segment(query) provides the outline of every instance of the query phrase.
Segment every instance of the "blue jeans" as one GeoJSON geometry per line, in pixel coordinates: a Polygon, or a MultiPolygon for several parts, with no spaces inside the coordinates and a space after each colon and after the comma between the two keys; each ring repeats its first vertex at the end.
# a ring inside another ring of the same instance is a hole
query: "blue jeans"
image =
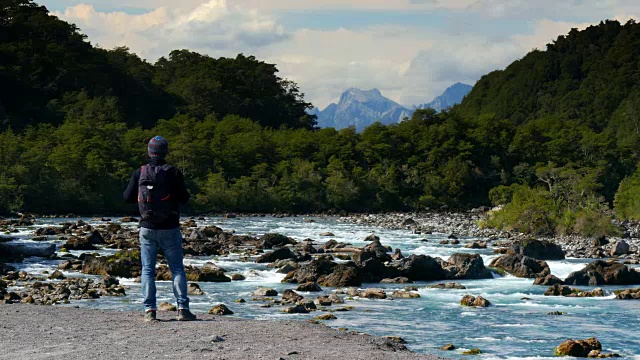
{"type": "Polygon", "coordinates": [[[161,251],[169,266],[172,275],[173,285],[173,291],[177,301],[178,309],[189,309],[189,299],[187,295],[187,281],[183,263],[182,238],[180,228],[165,230],[155,230],[141,227],[139,234],[141,250],[142,273],[141,278],[142,291],[144,298],[144,306],[146,311],[152,310],[156,310],[156,286],[155,282],[156,262],[156,257],[159,249],[161,251]]]}

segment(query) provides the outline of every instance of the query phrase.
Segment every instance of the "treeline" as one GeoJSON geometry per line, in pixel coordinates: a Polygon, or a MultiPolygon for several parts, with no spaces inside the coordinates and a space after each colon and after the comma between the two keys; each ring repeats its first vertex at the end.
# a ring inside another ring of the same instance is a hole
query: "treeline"
{"type": "Polygon", "coordinates": [[[640,144],[640,25],[632,21],[622,25],[612,20],[560,37],[543,51],[535,50],[505,69],[484,76],[460,105],[438,114],[431,110],[418,110],[411,119],[396,125],[375,124],[358,133],[352,128],[341,130],[315,128],[315,118],[305,113],[309,106],[295,84],[277,77],[277,67],[240,54],[236,59],[216,59],[182,49],[150,65],[125,49],[103,50],[92,47],[75,27],[59,20],[28,0],[11,0],[9,6],[0,7],[0,112],[5,130],[0,136],[0,209],[4,212],[20,210],[42,213],[116,213],[131,208],[121,203],[120,194],[132,170],[145,160],[146,140],[157,133],[170,139],[169,161],[182,168],[194,197],[193,210],[199,212],[236,211],[260,212],[375,211],[467,208],[483,205],[502,205],[486,225],[540,234],[609,235],[617,230],[611,225],[612,213],[623,219],[640,219],[640,173],[636,173],[640,144]],[[39,48],[29,43],[49,44],[39,48]]]}

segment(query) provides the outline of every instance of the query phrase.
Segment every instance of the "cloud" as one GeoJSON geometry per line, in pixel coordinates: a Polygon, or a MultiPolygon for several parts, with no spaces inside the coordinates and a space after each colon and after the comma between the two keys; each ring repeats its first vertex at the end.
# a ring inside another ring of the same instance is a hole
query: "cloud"
{"type": "Polygon", "coordinates": [[[119,6],[151,9],[140,14],[95,10],[105,0],[73,0],[88,2],[54,13],[61,18],[75,23],[88,35],[90,40],[106,48],[125,45],[140,55],[152,61],[174,49],[188,49],[215,56],[234,56],[240,52],[257,56],[261,60],[277,64],[281,76],[297,82],[309,101],[322,108],[338,98],[347,87],[379,88],[383,94],[405,105],[429,102],[447,87],[458,81],[472,84],[484,74],[505,67],[534,48],[544,49],[546,44],[573,28],[583,29],[608,17],[624,21],[640,14],[640,3],[636,0],[568,1],[546,0],[349,0],[181,0],[178,4],[173,0],[121,0],[119,6]],[[329,28],[321,30],[304,28],[286,29],[280,23],[288,16],[313,16],[315,10],[335,10],[372,10],[387,14],[393,11],[421,11],[425,13],[425,24],[369,25],[355,29],[329,28]],[[429,12],[439,13],[431,19],[429,12]]]}
{"type": "Polygon", "coordinates": [[[289,35],[274,19],[254,9],[246,10],[240,7],[228,5],[227,0],[211,0],[188,10],[161,7],[143,14],[134,15],[123,12],[97,12],[93,5],[80,4],[54,14],[63,19],[75,23],[94,42],[106,48],[126,45],[143,57],[154,60],[172,50],[185,48],[206,53],[231,56],[241,52],[249,52],[287,39],[289,35]]]}

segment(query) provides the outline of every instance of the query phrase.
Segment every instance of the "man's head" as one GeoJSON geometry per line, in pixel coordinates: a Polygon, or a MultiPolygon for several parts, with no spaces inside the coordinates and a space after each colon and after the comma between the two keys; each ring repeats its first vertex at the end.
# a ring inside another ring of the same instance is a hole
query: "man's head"
{"type": "Polygon", "coordinates": [[[164,159],[168,152],[168,141],[161,136],[155,136],[149,141],[148,146],[148,153],[149,157],[153,158],[164,159]]]}

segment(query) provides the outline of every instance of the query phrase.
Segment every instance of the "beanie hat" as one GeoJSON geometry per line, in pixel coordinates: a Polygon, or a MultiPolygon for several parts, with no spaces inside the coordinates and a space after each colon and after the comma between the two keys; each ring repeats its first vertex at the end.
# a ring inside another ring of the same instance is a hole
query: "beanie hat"
{"type": "Polygon", "coordinates": [[[165,158],[168,152],[168,141],[161,136],[155,136],[149,141],[148,146],[148,153],[149,157],[154,158],[158,158],[162,159],[165,158]]]}

